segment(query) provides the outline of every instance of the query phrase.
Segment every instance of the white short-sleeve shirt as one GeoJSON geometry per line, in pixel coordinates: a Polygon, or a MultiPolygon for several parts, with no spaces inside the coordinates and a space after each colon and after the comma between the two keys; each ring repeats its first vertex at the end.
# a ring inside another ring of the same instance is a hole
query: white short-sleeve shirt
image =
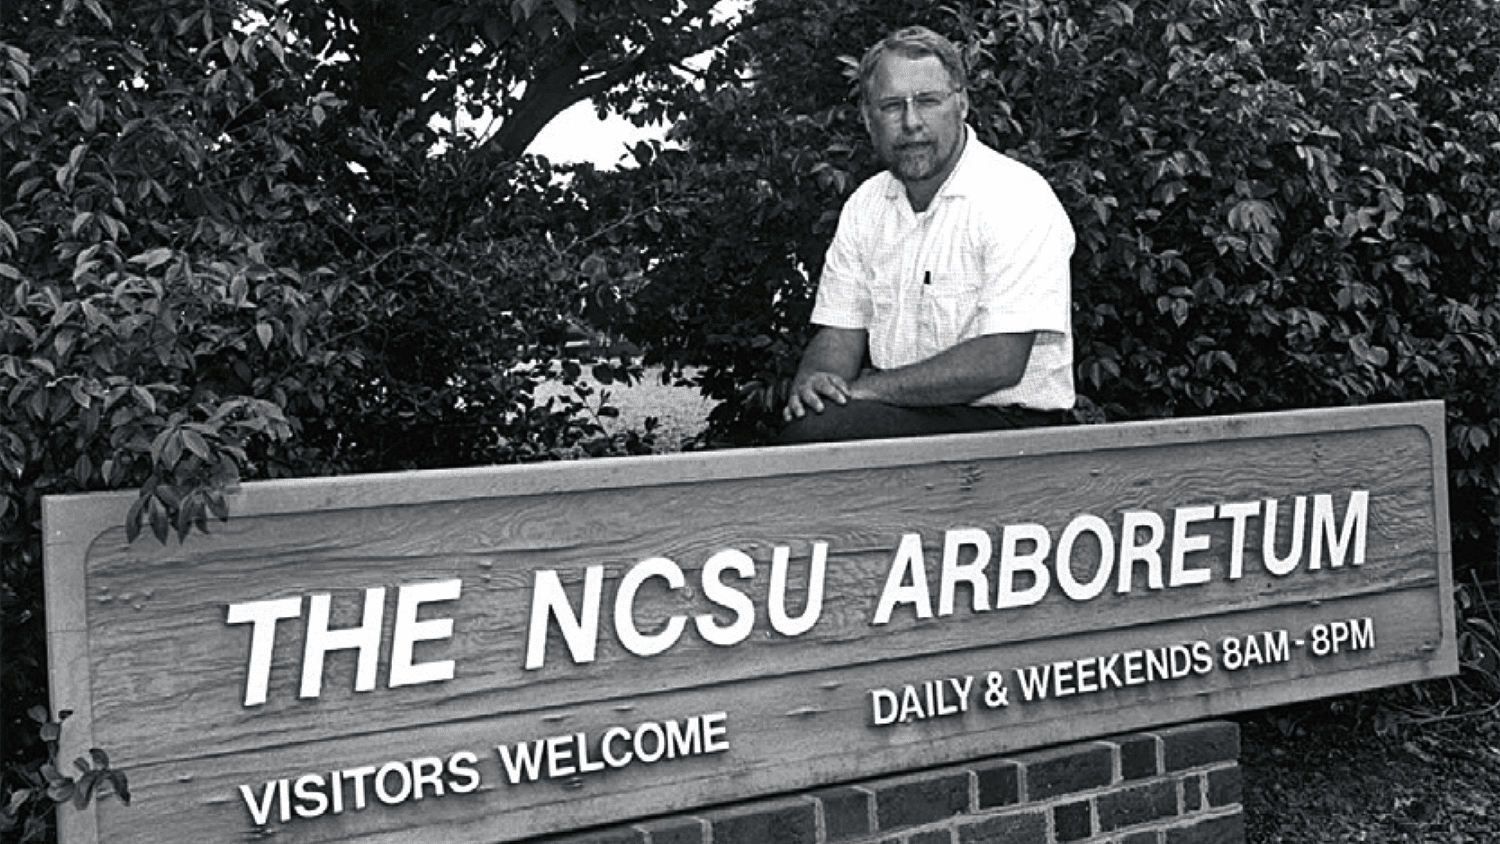
{"type": "Polygon", "coordinates": [[[1036,171],[981,144],[967,126],[968,139],[960,161],[925,212],[914,213],[901,182],[887,171],[864,182],[845,204],[819,283],[812,321],[816,325],[867,330],[872,365],[885,370],[920,362],[963,341],[988,334],[1038,332],[1027,367],[1018,385],[979,398],[974,405],[1016,405],[1043,410],[1062,410],[1074,406],[1073,361],[1069,262],[1076,239],[1065,211],[1046,181],[1036,171]]]}

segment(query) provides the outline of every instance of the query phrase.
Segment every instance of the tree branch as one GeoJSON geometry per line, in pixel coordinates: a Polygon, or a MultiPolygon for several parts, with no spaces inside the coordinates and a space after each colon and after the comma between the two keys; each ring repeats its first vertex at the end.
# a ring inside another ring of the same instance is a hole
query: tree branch
{"type": "MultiPolygon", "coordinates": [[[[477,153],[488,160],[511,161],[520,156],[547,124],[572,105],[601,95],[641,74],[653,66],[670,66],[761,25],[790,16],[789,12],[777,11],[766,13],[750,12],[733,26],[702,28],[690,38],[679,39],[663,35],[626,58],[595,73],[585,74],[586,56],[550,67],[529,84],[514,110],[495,133],[481,145],[477,153]]],[[[711,10],[713,2],[689,5],[684,12],[659,31],[682,33],[711,10]]]]}

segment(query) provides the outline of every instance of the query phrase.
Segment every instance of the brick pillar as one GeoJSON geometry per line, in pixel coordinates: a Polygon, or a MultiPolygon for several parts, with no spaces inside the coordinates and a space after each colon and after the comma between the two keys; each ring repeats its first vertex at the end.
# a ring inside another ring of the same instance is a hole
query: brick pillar
{"type": "Polygon", "coordinates": [[[1083,844],[1244,844],[1238,726],[1232,722],[1210,721],[1112,737],[700,811],[539,840],[536,844],[1083,844]]]}

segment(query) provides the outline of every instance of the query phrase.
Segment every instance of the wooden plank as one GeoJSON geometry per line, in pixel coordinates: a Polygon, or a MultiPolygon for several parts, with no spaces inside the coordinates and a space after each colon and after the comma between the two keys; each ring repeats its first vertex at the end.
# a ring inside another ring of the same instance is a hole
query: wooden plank
{"type": "MultiPolygon", "coordinates": [[[[119,527],[129,495],[48,499],[46,529],[57,705],[78,708],[69,741],[104,746],[130,770],[139,805],[84,813],[114,840],[198,840],[204,826],[251,833],[257,801],[271,799],[267,826],[293,841],[407,841],[419,829],[448,840],[504,840],[1106,733],[1456,673],[1441,404],[1421,404],[552,465],[245,485],[230,523],[184,544],[126,543],[119,527]],[[725,749],[656,762],[510,785],[498,747],[584,732],[596,744],[609,729],[707,715],[723,719],[725,749]],[[278,821],[280,778],[473,752],[476,790],[278,821]],[[1203,673],[984,708],[983,680],[996,670],[1015,699],[1027,689],[1016,669],[1072,660],[1075,673],[1108,654],[1158,652],[1196,642],[1203,673]],[[378,660],[368,689],[356,691],[357,650],[330,650],[322,673],[303,670],[312,604],[326,594],[332,630],[355,628],[378,605],[378,660]],[[963,712],[901,724],[876,724],[905,685],[969,677],[963,712]],[[558,620],[537,610],[549,575],[569,615],[597,588],[598,635],[573,637],[593,655],[574,654],[558,620]],[[415,607],[410,677],[451,659],[453,678],[391,688],[397,606],[415,607]],[[818,617],[801,631],[769,617],[779,595],[794,620],[808,603],[810,562],[819,546],[827,552],[818,617]],[[1276,661],[1230,672],[1224,641],[1286,630],[1268,645],[1276,661]],[[251,701],[253,630],[272,638],[263,702],[251,701]],[[1320,624],[1362,647],[1315,658],[1310,637],[1320,624]],[[232,605],[253,616],[278,601],[287,619],[230,623],[232,605]],[[778,547],[787,555],[785,590],[770,584],[778,547]],[[1049,583],[1036,594],[1036,539],[1049,583]],[[545,648],[530,646],[537,617],[546,622],[545,648]],[[302,687],[304,673],[323,681],[315,696],[302,687]]],[[[67,828],[65,842],[97,840],[94,828],[67,828]]]]}

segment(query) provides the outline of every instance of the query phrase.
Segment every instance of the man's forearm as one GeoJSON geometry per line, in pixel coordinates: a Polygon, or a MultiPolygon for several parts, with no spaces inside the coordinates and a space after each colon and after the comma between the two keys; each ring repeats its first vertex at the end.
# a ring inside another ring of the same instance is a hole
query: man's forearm
{"type": "Polygon", "coordinates": [[[805,350],[799,365],[796,378],[800,380],[816,373],[830,373],[851,382],[859,375],[860,365],[864,358],[866,338],[863,331],[832,329],[825,328],[816,334],[805,350]]]}
{"type": "Polygon", "coordinates": [[[866,372],[850,383],[850,398],[875,400],[895,405],[913,407],[967,404],[990,393],[1016,385],[1024,373],[1034,338],[1034,334],[1000,334],[971,339],[922,362],[895,369],[866,372]]]}

